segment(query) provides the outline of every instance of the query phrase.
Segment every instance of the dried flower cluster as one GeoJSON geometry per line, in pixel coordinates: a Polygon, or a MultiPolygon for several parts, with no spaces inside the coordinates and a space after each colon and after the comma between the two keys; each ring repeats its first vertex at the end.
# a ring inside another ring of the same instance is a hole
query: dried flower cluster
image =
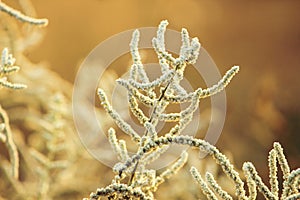
{"type": "MultiPolygon", "coordinates": [[[[224,173],[235,183],[235,194],[238,199],[257,199],[257,190],[263,194],[266,199],[300,199],[299,187],[300,175],[300,168],[291,172],[284,156],[282,148],[279,143],[274,143],[274,148],[270,152],[269,161],[271,190],[263,183],[252,163],[248,162],[244,163],[243,168],[248,189],[248,196],[245,192],[243,180],[228,159],[215,147],[204,140],[181,134],[192,118],[194,112],[198,107],[200,99],[213,95],[224,89],[239,70],[238,66],[232,67],[217,84],[206,89],[199,88],[189,94],[180,84],[186,67],[196,62],[200,48],[200,44],[197,38],[190,39],[186,29],[182,29],[181,33],[182,39],[182,44],[179,57],[175,58],[165,50],[164,35],[168,21],[162,21],[158,28],[157,35],[152,41],[154,49],[158,57],[162,75],[153,81],[150,81],[144,69],[138,49],[139,31],[134,31],[130,45],[130,49],[133,61],[130,71],[130,76],[128,80],[118,79],[117,83],[126,88],[128,92],[128,101],[130,110],[143,126],[145,130],[143,134],[138,133],[126,122],[120,116],[111,106],[104,91],[99,88],[98,95],[102,106],[115,122],[117,126],[137,144],[139,150],[132,156],[128,155],[125,140],[118,140],[114,128],[109,128],[108,133],[109,141],[120,162],[115,165],[113,169],[116,175],[109,186],[99,189],[90,195],[90,200],[105,198],[112,199],[154,199],[154,193],[160,184],[173,175],[187,163],[188,153],[184,150],[179,159],[166,170],[159,174],[155,170],[145,167],[151,162],[160,157],[168,148],[172,144],[185,145],[197,148],[213,157],[218,165],[220,165],[224,173]],[[156,132],[156,127],[159,121],[178,123],[166,134],[156,132]],[[171,104],[180,104],[188,101],[191,105],[177,113],[166,113],[167,106],[171,104]],[[282,170],[284,179],[283,188],[280,197],[277,173],[277,160],[282,170]],[[140,107],[140,103],[152,109],[152,113],[148,117],[140,107]],[[154,91],[159,87],[159,95],[154,91]]],[[[230,200],[234,198],[220,187],[211,173],[206,172],[206,182],[195,167],[191,167],[190,171],[192,176],[208,199],[216,200],[218,195],[221,199],[230,200]]]]}

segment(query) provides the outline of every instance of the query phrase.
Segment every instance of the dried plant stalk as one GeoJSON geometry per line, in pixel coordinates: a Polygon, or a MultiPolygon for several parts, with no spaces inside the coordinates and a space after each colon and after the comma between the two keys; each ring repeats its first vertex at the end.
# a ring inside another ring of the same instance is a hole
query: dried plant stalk
{"type": "MultiPolygon", "coordinates": [[[[179,171],[187,161],[187,153],[183,152],[180,159],[159,175],[155,169],[149,169],[145,166],[157,159],[173,144],[195,147],[213,157],[216,162],[235,186],[235,196],[241,200],[256,200],[258,190],[267,199],[296,199],[299,195],[299,168],[291,172],[281,146],[276,141],[269,155],[270,180],[271,190],[266,186],[257,172],[253,164],[249,162],[244,163],[243,168],[249,192],[247,196],[244,186],[244,181],[229,159],[214,146],[203,140],[182,134],[183,130],[192,119],[193,114],[198,107],[200,99],[214,95],[224,89],[240,69],[237,65],[228,70],[221,80],[211,87],[205,89],[199,88],[189,93],[180,85],[186,66],[195,63],[199,53],[200,44],[197,38],[190,39],[186,29],[182,29],[181,33],[182,39],[182,44],[179,57],[175,58],[165,49],[164,36],[168,23],[165,19],[159,25],[157,35],[152,42],[161,66],[162,75],[153,81],[150,81],[144,69],[138,49],[139,34],[138,30],[134,31],[130,45],[130,49],[133,61],[128,80],[118,79],[116,82],[128,90],[129,108],[133,114],[145,128],[144,134],[140,136],[123,120],[110,105],[103,90],[99,88],[98,93],[102,106],[113,119],[122,131],[129,135],[138,147],[137,153],[129,157],[125,146],[119,142],[114,131],[109,130],[109,140],[120,161],[114,166],[113,170],[116,174],[111,185],[100,189],[90,195],[90,199],[100,199],[104,197],[111,199],[154,199],[154,193],[159,185],[179,171]],[[164,135],[155,131],[158,121],[171,122],[176,122],[175,126],[171,128],[169,132],[164,135]],[[176,113],[167,113],[166,108],[171,104],[178,104],[186,102],[191,103],[188,107],[176,113]],[[279,191],[277,172],[277,163],[279,163],[284,179],[282,194],[279,191]],[[152,113],[148,116],[139,107],[139,102],[152,108],[152,113]],[[153,91],[159,86],[159,94],[153,91]],[[121,182],[129,178],[127,184],[121,182]]],[[[195,181],[199,184],[201,189],[208,199],[215,200],[219,198],[227,200],[233,200],[232,196],[221,187],[211,173],[206,172],[206,182],[195,167],[191,167],[191,174],[195,181]]]]}

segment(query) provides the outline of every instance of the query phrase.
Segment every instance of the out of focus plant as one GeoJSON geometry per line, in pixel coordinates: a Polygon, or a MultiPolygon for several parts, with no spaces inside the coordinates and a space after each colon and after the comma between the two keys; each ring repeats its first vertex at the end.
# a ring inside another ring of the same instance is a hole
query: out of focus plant
{"type": "Polygon", "coordinates": [[[0,199],[52,199],[79,198],[89,187],[90,182],[86,181],[86,188],[78,185],[74,180],[77,174],[76,180],[84,178],[76,167],[72,167],[70,163],[75,164],[88,162],[88,157],[83,154],[76,138],[71,111],[71,98],[72,86],[55,73],[41,64],[32,63],[25,55],[26,51],[38,44],[43,35],[41,28],[48,24],[48,19],[38,19],[34,17],[35,13],[30,1],[24,0],[18,2],[23,12],[14,9],[0,1],[0,16],[1,30],[0,47],[3,48],[0,67],[0,83],[1,87],[0,104],[0,139],[5,145],[0,147],[0,199]],[[15,61],[21,68],[15,66],[15,61]],[[9,53],[13,52],[14,56],[9,53]]]}

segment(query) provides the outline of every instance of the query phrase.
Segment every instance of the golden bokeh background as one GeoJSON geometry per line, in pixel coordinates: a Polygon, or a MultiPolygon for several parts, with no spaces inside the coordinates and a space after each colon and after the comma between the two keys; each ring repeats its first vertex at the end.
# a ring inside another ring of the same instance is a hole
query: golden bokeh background
{"type": "MultiPolygon", "coordinates": [[[[26,56],[36,63],[43,62],[72,84],[76,76],[77,71],[83,60],[93,48],[106,39],[123,31],[144,27],[156,27],[162,19],[166,19],[170,22],[168,28],[179,31],[182,27],[187,28],[191,37],[198,37],[202,45],[208,52],[215,62],[222,74],[233,65],[240,65],[240,73],[235,77],[226,90],[227,98],[227,115],[223,132],[216,146],[222,150],[230,152],[233,156],[238,168],[241,168],[243,161],[249,161],[253,162],[266,181],[268,176],[266,159],[274,141],[279,141],[284,148],[292,169],[300,166],[300,53],[300,1],[292,0],[253,1],[221,0],[210,1],[206,0],[155,0],[151,1],[127,0],[31,0],[39,18],[49,18],[49,25],[44,30],[45,35],[43,41],[36,47],[25,52],[26,56]]],[[[19,8],[15,1],[6,1],[10,5],[19,8]]],[[[124,63],[124,68],[128,66],[128,63],[124,63]]]]}
{"type": "Polygon", "coordinates": [[[300,140],[298,127],[300,126],[300,90],[299,81],[300,63],[299,59],[300,53],[300,1],[220,1],[191,0],[179,1],[146,1],[130,0],[126,1],[90,0],[75,0],[69,1],[53,0],[49,1],[35,0],[33,2],[39,17],[47,17],[50,23],[46,30],[45,38],[38,48],[27,53],[36,62],[47,61],[52,68],[72,83],[81,62],[96,45],[113,35],[126,30],[142,27],[157,26],[161,20],[166,19],[170,22],[168,28],[180,31],[182,27],[187,28],[191,37],[198,37],[202,45],[210,54],[222,73],[235,64],[241,66],[241,71],[227,89],[228,111],[224,132],[217,145],[225,148],[230,151],[233,147],[237,157],[244,158],[264,163],[266,152],[274,141],[281,141],[295,165],[300,158],[300,140]]]}

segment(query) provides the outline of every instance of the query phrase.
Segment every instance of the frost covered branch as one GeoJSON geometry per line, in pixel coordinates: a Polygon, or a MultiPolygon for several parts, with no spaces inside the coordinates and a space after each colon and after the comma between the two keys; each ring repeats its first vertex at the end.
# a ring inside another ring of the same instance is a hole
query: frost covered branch
{"type": "Polygon", "coordinates": [[[0,2],[0,11],[4,12],[17,19],[22,22],[28,23],[34,25],[43,26],[47,26],[48,22],[48,19],[38,19],[31,17],[25,15],[21,13],[21,12],[10,7],[4,3],[2,2],[0,2]]]}
{"type": "MultiPolygon", "coordinates": [[[[267,199],[279,200],[279,193],[282,199],[295,199],[299,197],[299,179],[300,169],[291,172],[279,143],[274,143],[274,147],[270,152],[269,158],[270,178],[271,190],[266,186],[258,174],[253,164],[249,162],[244,162],[243,169],[246,179],[245,181],[228,158],[215,147],[204,140],[182,134],[185,128],[191,121],[194,113],[199,106],[200,99],[206,98],[216,94],[224,89],[238,72],[240,67],[234,66],[226,72],[219,82],[208,88],[199,88],[192,92],[188,92],[179,84],[183,79],[185,68],[195,63],[198,57],[201,46],[197,38],[190,39],[187,29],[182,29],[181,33],[182,43],[179,56],[175,57],[170,53],[166,51],[164,36],[168,23],[165,19],[158,27],[157,34],[151,42],[159,60],[162,74],[151,82],[148,77],[141,60],[138,48],[139,36],[139,30],[134,30],[130,46],[133,63],[130,69],[130,75],[128,79],[118,79],[117,83],[125,88],[128,93],[128,102],[130,110],[144,128],[144,133],[137,133],[111,106],[104,91],[99,87],[98,94],[102,106],[105,110],[114,120],[117,126],[124,132],[130,136],[137,146],[137,152],[130,156],[127,151],[125,140],[118,140],[114,129],[108,129],[108,139],[120,162],[116,163],[113,169],[115,175],[111,185],[99,189],[90,195],[90,200],[105,197],[112,199],[154,199],[154,193],[164,181],[177,173],[187,163],[188,153],[183,151],[179,159],[164,171],[159,173],[153,169],[148,169],[147,165],[160,157],[172,144],[194,147],[211,156],[222,169],[229,179],[234,184],[235,196],[242,200],[256,199],[258,191],[267,199]],[[176,123],[167,133],[163,134],[157,131],[157,125],[159,121],[176,123]],[[167,112],[167,106],[174,104],[181,104],[186,102],[190,103],[186,108],[174,113],[167,112]],[[284,182],[281,194],[279,191],[277,172],[277,162],[281,166],[284,182]],[[150,114],[144,112],[141,108],[141,104],[152,109],[150,114]],[[244,188],[246,183],[248,192],[244,188]],[[127,185],[123,182],[127,180],[127,185]]],[[[206,172],[204,180],[195,167],[191,167],[191,174],[195,181],[199,184],[201,189],[208,199],[214,200],[219,198],[229,200],[234,198],[220,186],[211,173],[206,172]]]]}

